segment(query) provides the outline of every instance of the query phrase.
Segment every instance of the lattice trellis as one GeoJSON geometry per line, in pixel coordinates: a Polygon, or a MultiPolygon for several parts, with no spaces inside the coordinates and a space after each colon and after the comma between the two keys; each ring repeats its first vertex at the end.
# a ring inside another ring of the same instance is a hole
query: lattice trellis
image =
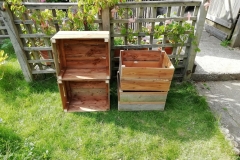
{"type": "MultiPolygon", "coordinates": [[[[113,7],[102,10],[102,15],[96,15],[96,19],[94,22],[97,26],[96,30],[110,30],[111,38],[111,55],[112,59],[111,64],[113,73],[116,73],[118,60],[118,57],[114,57],[114,50],[119,49],[138,49],[147,48],[151,50],[157,49],[159,47],[163,47],[174,46],[173,54],[168,56],[173,60],[176,59],[177,46],[170,43],[166,43],[166,35],[163,35],[163,44],[156,44],[157,39],[154,39],[155,30],[153,26],[170,19],[180,22],[186,21],[187,17],[184,13],[186,6],[195,6],[194,10],[190,17],[191,23],[195,28],[195,34],[197,38],[196,44],[198,45],[203,28],[206,12],[203,5],[205,0],[184,0],[180,1],[174,0],[169,1],[154,1],[132,2],[120,3],[113,7]],[[166,8],[165,16],[161,18],[157,18],[157,11],[159,7],[166,8]],[[123,45],[114,45],[114,39],[121,36],[124,41],[123,45]],[[150,43],[147,44],[143,44],[143,38],[150,43]],[[135,41],[134,43],[129,41],[131,36],[135,41]],[[177,11],[175,15],[172,14],[173,11],[177,11]],[[117,12],[113,12],[114,8],[117,12]]],[[[3,20],[9,34],[26,80],[30,82],[35,74],[55,73],[54,62],[52,58],[52,50],[50,42],[50,38],[58,31],[63,29],[62,25],[69,17],[59,18],[59,10],[69,10],[69,6],[73,10],[77,8],[77,3],[44,3],[24,2],[23,5],[29,10],[24,15],[24,20],[20,19],[13,15],[11,11],[7,8],[6,10],[2,9],[3,20]],[[30,14],[37,10],[44,11],[46,8],[55,20],[47,23],[52,28],[52,32],[49,34],[44,33],[42,26],[35,23],[35,21],[29,18],[29,14],[30,14]],[[48,58],[44,58],[41,56],[39,51],[47,51],[48,58]]],[[[196,54],[194,50],[195,48],[189,40],[183,45],[185,46],[184,51],[179,57],[181,61],[176,67],[175,77],[184,78],[189,78],[196,54]]]]}
{"type": "MultiPolygon", "coordinates": [[[[195,54],[193,48],[194,48],[190,38],[185,42],[183,50],[180,55],[176,54],[179,48],[179,44],[166,43],[167,38],[166,34],[163,34],[162,39],[162,44],[157,44],[158,39],[154,39],[156,31],[154,26],[159,25],[166,25],[165,22],[170,20],[173,21],[178,22],[181,24],[187,21],[193,26],[195,27],[195,33],[202,32],[197,30],[202,30],[196,26],[200,24],[198,22],[200,15],[200,8],[202,4],[202,1],[163,1],[159,2],[153,1],[146,2],[131,2],[127,3],[119,4],[112,9],[119,10],[110,21],[111,25],[112,46],[112,50],[117,49],[140,49],[147,48],[151,50],[155,50],[159,47],[163,47],[161,48],[172,46],[174,51],[169,56],[173,62],[173,64],[178,57],[179,63],[175,65],[176,70],[174,77],[177,78],[183,79],[188,71],[188,64],[190,55],[195,54]],[[124,41],[123,45],[114,45],[114,38],[116,41],[117,37],[121,37],[124,41]],[[186,13],[185,9],[188,6],[193,6],[194,10],[190,13],[186,13]],[[165,14],[161,16],[157,15],[157,10],[160,9],[165,10],[165,14]],[[135,37],[135,42],[132,43],[130,39],[133,34],[135,37]],[[144,43],[144,39],[148,39],[148,43],[144,43]]],[[[118,57],[114,57],[116,63],[113,64],[113,65],[117,71],[118,67],[118,57]]]]}

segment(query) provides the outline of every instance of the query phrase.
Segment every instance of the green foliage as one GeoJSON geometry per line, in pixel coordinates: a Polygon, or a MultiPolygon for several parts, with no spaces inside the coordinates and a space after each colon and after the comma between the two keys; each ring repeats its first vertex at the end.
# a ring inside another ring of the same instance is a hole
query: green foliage
{"type": "Polygon", "coordinates": [[[8,56],[11,58],[15,57],[15,53],[12,43],[10,39],[5,39],[2,41],[3,43],[0,48],[2,49],[0,50],[2,50],[6,53],[8,53],[8,56]]]}
{"type": "Polygon", "coordinates": [[[7,54],[4,53],[4,50],[0,50],[0,80],[1,80],[4,74],[4,72],[2,68],[1,69],[1,64],[2,66],[7,58],[8,58],[7,54]]]}
{"type": "Polygon", "coordinates": [[[190,24],[186,22],[182,23],[177,22],[173,21],[169,21],[169,23],[165,25],[159,26],[155,26],[155,30],[154,37],[157,38],[162,37],[160,36],[165,35],[167,36],[167,40],[176,46],[179,45],[179,47],[177,51],[177,55],[178,57],[174,60],[176,60],[175,64],[178,65],[178,58],[183,49],[185,43],[190,39],[191,39],[192,44],[196,46],[195,52],[199,52],[200,50],[197,45],[196,40],[196,38],[194,34],[194,27],[190,24]]]}
{"type": "Polygon", "coordinates": [[[124,42],[122,38],[120,37],[115,37],[114,40],[114,45],[123,45],[123,41],[124,42]]]}
{"type": "MultiPolygon", "coordinates": [[[[35,27],[35,32],[38,33],[44,33],[48,35],[50,35],[56,33],[55,26],[55,21],[58,21],[61,27],[60,29],[69,31],[74,30],[78,31],[79,30],[96,30],[97,26],[94,23],[97,14],[101,14],[101,11],[107,7],[109,7],[114,6],[117,2],[118,4],[118,0],[108,0],[107,2],[102,0],[89,0],[87,1],[83,0],[79,0],[78,3],[78,8],[76,9],[72,9],[71,7],[67,10],[67,14],[65,11],[60,10],[56,10],[57,12],[57,17],[53,17],[51,11],[47,9],[43,10],[33,10],[32,9],[31,14],[24,5],[22,5],[20,0],[9,0],[6,2],[11,2],[11,9],[16,16],[20,19],[24,21],[25,20],[24,14],[30,16],[28,17],[36,23],[34,24],[41,27],[35,27]]],[[[47,2],[60,2],[60,0],[47,0],[47,2]]]]}
{"type": "Polygon", "coordinates": [[[220,45],[224,47],[230,46],[228,45],[231,44],[231,41],[229,40],[225,40],[221,41],[220,45]]]}

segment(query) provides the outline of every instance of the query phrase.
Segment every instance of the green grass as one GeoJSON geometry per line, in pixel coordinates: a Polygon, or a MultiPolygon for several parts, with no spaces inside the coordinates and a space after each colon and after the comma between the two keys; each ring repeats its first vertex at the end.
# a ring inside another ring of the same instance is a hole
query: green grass
{"type": "Polygon", "coordinates": [[[55,76],[49,75],[44,79],[30,83],[25,82],[18,63],[15,58],[11,58],[5,66],[5,74],[3,78],[0,82],[0,104],[1,108],[0,113],[0,159],[59,159],[64,160],[87,159],[111,159],[115,160],[120,159],[134,159],[138,160],[145,159],[174,159],[212,159],[221,160],[236,159],[237,157],[233,156],[232,148],[221,133],[218,126],[218,122],[211,113],[204,98],[199,96],[191,83],[172,83],[171,89],[168,95],[165,111],[121,112],[117,110],[117,103],[116,84],[112,81],[111,98],[111,111],[105,112],[63,113],[60,97],[56,81],[55,76]]]}

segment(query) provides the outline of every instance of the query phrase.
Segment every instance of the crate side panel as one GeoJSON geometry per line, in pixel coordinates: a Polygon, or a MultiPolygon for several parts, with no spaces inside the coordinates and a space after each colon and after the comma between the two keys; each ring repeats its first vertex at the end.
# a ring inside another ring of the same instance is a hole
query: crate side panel
{"type": "Polygon", "coordinates": [[[123,66],[128,67],[146,67],[157,68],[161,68],[162,64],[161,62],[157,61],[123,61],[122,65],[124,65],[121,67],[125,67],[123,66]]]}
{"type": "Polygon", "coordinates": [[[86,79],[91,80],[103,80],[108,79],[110,78],[109,74],[106,73],[106,68],[102,68],[104,69],[67,69],[63,75],[63,80],[74,80],[78,81],[82,80],[85,81],[86,79]]]}
{"type": "Polygon", "coordinates": [[[70,95],[71,98],[68,111],[70,112],[74,112],[93,111],[104,111],[109,110],[110,106],[109,105],[109,90],[108,92],[109,83],[106,83],[106,81],[82,81],[78,82],[74,81],[70,81],[69,84],[70,90],[68,91],[71,96],[70,95]]]}
{"type": "Polygon", "coordinates": [[[66,66],[67,64],[67,68],[72,69],[78,69],[76,68],[82,69],[80,68],[86,69],[90,68],[93,69],[102,68],[106,68],[106,60],[104,59],[96,58],[93,60],[71,60],[67,61],[66,66]]]}
{"type": "Polygon", "coordinates": [[[162,59],[163,58],[161,52],[159,51],[153,51],[137,50],[125,50],[127,51],[123,51],[119,54],[121,54],[121,57],[123,61],[158,61],[162,59]]]}
{"type": "Polygon", "coordinates": [[[104,89],[107,84],[106,85],[105,81],[98,81],[94,82],[88,81],[82,82],[78,82],[74,81],[76,82],[72,81],[74,82],[70,82],[70,86],[71,88],[86,89],[104,89]]]}
{"type": "Polygon", "coordinates": [[[79,100],[75,101],[73,100],[69,105],[68,113],[69,112],[82,112],[99,111],[105,111],[109,110],[110,107],[108,103],[108,100],[103,100],[95,101],[89,100],[91,101],[77,101],[79,100]]]}
{"type": "Polygon", "coordinates": [[[107,73],[109,74],[110,70],[106,68],[109,68],[109,44],[108,42],[104,42],[104,39],[64,39],[62,43],[63,45],[63,54],[65,55],[66,67],[71,69],[78,68],[105,68],[107,73]]]}
{"type": "Polygon", "coordinates": [[[126,79],[164,79],[171,80],[173,76],[174,72],[174,69],[162,68],[154,68],[136,67],[121,67],[122,74],[121,78],[126,79]]]}
{"type": "Polygon", "coordinates": [[[149,102],[143,103],[145,102],[119,102],[118,105],[118,110],[123,111],[149,111],[156,110],[163,111],[165,106],[165,103],[163,102],[156,102],[158,103],[149,102]]]}
{"type": "Polygon", "coordinates": [[[123,91],[169,91],[170,86],[171,82],[172,81],[156,80],[149,80],[143,79],[145,80],[137,79],[131,79],[133,80],[125,79],[120,79],[120,86],[123,91]]]}
{"type": "Polygon", "coordinates": [[[62,83],[58,83],[58,86],[61,98],[63,109],[63,110],[67,110],[68,109],[67,100],[67,94],[66,90],[67,92],[65,85],[66,87],[66,85],[62,83]]]}
{"type": "Polygon", "coordinates": [[[165,102],[167,97],[167,93],[169,92],[119,92],[119,101],[122,102],[165,102]]]}

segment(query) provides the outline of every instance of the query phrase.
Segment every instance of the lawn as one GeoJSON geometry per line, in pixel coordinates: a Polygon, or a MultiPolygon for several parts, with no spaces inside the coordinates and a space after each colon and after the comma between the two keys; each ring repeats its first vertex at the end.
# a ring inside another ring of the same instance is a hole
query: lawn
{"type": "Polygon", "coordinates": [[[165,111],[121,112],[117,110],[117,103],[116,82],[112,79],[111,88],[111,110],[106,112],[65,113],[62,109],[60,97],[56,81],[56,77],[53,75],[39,76],[37,80],[31,83],[25,82],[19,65],[14,55],[11,55],[4,67],[6,73],[0,83],[0,159],[53,159],[70,160],[81,159],[85,160],[100,159],[106,160],[111,159],[115,160],[120,159],[124,160],[133,159],[139,160],[144,159],[148,159],[152,160],[157,159],[216,159],[229,160],[238,159],[233,154],[231,146],[225,139],[219,128],[219,123],[210,111],[205,99],[197,94],[193,84],[187,82],[183,83],[173,82],[168,96],[165,111]]]}

